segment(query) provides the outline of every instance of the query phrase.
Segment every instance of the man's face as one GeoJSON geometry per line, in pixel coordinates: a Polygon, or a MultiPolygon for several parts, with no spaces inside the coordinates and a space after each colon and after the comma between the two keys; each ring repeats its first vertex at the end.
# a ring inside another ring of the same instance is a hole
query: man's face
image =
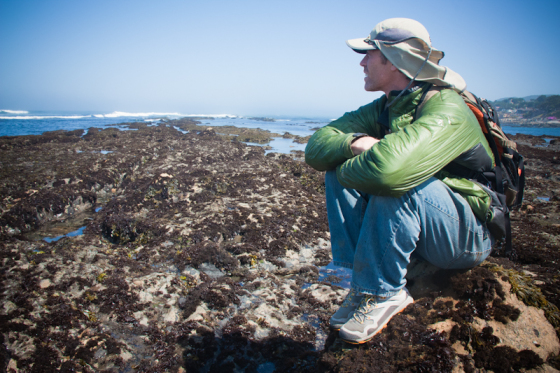
{"type": "Polygon", "coordinates": [[[364,89],[367,91],[382,91],[386,92],[391,85],[392,77],[392,72],[391,68],[393,65],[389,62],[383,59],[379,50],[369,50],[359,64],[364,68],[365,78],[364,77],[365,84],[364,89]]]}

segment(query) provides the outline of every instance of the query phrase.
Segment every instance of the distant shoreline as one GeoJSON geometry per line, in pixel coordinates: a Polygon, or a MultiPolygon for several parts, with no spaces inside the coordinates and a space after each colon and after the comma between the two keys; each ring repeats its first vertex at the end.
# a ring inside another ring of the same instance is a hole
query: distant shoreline
{"type": "Polygon", "coordinates": [[[505,118],[500,118],[501,124],[514,127],[526,127],[530,128],[534,127],[539,128],[556,128],[560,127],[560,121],[556,120],[555,121],[531,120],[524,120],[505,118]]]}

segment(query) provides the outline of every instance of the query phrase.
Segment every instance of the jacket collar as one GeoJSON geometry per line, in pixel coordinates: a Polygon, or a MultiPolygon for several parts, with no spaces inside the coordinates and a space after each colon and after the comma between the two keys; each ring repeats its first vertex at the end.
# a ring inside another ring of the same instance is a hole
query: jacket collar
{"type": "Polygon", "coordinates": [[[403,91],[395,90],[391,91],[386,99],[385,107],[394,100],[400,95],[402,95],[398,99],[399,101],[391,104],[391,106],[397,105],[401,102],[407,102],[410,98],[414,99],[417,95],[410,95],[413,93],[417,93],[422,90],[430,83],[422,82],[416,82],[413,86],[403,91]]]}
{"type": "Polygon", "coordinates": [[[410,112],[415,109],[425,88],[430,84],[428,83],[422,82],[418,82],[414,86],[404,91],[400,97],[397,96],[403,91],[390,91],[388,99],[385,95],[385,108],[381,113],[377,121],[384,126],[387,130],[391,128],[391,121],[390,117],[394,118],[410,112]],[[389,102],[393,102],[389,107],[387,106],[389,102]],[[396,102],[392,101],[398,98],[396,102]]]}

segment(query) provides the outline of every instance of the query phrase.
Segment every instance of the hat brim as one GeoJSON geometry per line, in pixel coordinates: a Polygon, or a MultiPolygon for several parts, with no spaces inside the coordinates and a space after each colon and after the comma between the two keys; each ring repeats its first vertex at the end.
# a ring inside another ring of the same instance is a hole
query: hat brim
{"type": "Polygon", "coordinates": [[[376,45],[371,45],[365,42],[363,38],[359,38],[357,39],[351,39],[346,41],[346,44],[357,53],[365,54],[369,50],[374,50],[378,49],[376,45]]]}

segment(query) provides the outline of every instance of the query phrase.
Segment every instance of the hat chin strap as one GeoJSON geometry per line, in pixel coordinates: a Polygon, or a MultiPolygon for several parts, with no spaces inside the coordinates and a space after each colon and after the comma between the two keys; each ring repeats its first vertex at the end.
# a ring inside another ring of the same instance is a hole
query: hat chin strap
{"type": "Polygon", "coordinates": [[[387,108],[391,107],[392,104],[397,101],[397,99],[401,97],[404,93],[406,91],[409,89],[424,67],[428,61],[431,55],[432,51],[431,45],[427,56],[423,63],[415,75],[410,81],[406,87],[406,88],[401,91],[391,102],[387,106],[387,108]]]}

